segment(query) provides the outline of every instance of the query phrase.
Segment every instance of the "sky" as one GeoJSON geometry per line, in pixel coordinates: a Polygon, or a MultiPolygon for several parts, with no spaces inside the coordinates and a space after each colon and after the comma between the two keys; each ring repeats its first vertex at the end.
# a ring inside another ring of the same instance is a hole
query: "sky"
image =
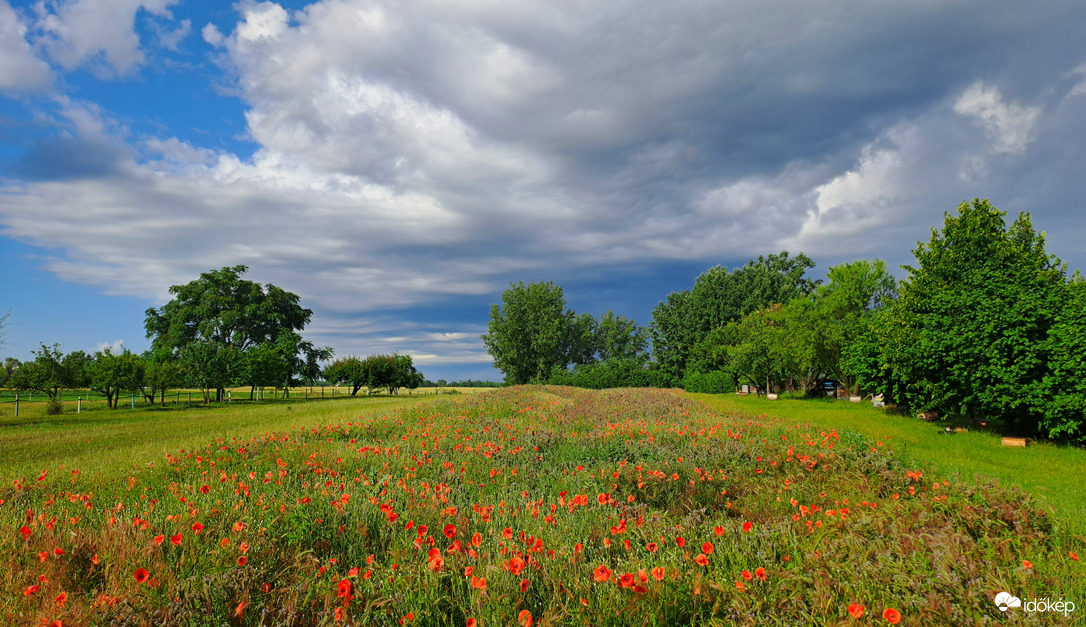
{"type": "Polygon", "coordinates": [[[610,310],[648,325],[653,307],[670,292],[689,288],[703,270],[785,250],[814,258],[818,277],[831,265],[857,259],[885,258],[901,279],[916,247],[963,201],[987,197],[1012,220],[1027,211],[1052,252],[1074,269],[1086,267],[1086,2],[994,3],[979,0],[895,2],[881,0],[665,2],[472,0],[452,1],[187,2],[182,0],[0,0],[0,314],[8,314],[3,354],[27,360],[41,343],[61,343],[64,351],[122,347],[145,351],[144,311],[169,301],[168,289],[221,266],[247,265],[245,278],[292,291],[315,313],[303,336],[340,354],[409,353],[427,378],[501,380],[481,342],[491,308],[511,282],[554,281],[573,310],[598,314],[610,310]]]}

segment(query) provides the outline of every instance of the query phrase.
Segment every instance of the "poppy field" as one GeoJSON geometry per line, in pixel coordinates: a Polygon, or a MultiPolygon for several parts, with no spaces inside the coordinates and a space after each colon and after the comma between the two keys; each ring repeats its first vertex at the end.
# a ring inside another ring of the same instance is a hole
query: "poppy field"
{"type": "Polygon", "coordinates": [[[520,386],[355,417],[318,427],[282,429],[248,439],[209,439],[207,445],[116,470],[116,477],[87,479],[78,467],[50,468],[0,487],[0,557],[9,566],[0,577],[0,623],[15,625],[725,625],[938,625],[1067,624],[1077,616],[1050,612],[1001,611],[993,599],[1003,590],[1022,598],[1086,600],[1083,571],[1072,543],[1027,493],[993,483],[965,483],[901,461],[891,440],[871,441],[851,432],[821,431],[776,418],[721,414],[688,397],[665,390],[592,391],[520,386]]]}

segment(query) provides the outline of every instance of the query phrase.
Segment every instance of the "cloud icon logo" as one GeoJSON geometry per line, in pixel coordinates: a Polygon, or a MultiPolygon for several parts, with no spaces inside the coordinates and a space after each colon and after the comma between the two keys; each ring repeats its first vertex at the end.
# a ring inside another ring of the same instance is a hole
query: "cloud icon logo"
{"type": "Polygon", "coordinates": [[[1013,596],[1009,593],[1005,592],[999,592],[994,599],[995,604],[999,607],[1000,611],[1005,612],[1009,608],[1016,608],[1021,607],[1022,601],[1017,597],[1013,596]]]}

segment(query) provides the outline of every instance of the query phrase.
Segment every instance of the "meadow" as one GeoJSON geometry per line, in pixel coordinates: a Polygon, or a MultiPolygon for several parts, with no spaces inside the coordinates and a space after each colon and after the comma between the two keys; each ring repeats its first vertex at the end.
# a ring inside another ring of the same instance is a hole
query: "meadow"
{"type": "MultiPolygon", "coordinates": [[[[970,458],[925,459],[923,424],[843,405],[779,405],[658,390],[589,391],[555,387],[516,387],[449,398],[374,398],[154,412],[112,412],[114,424],[80,423],[73,415],[22,424],[0,421],[0,556],[12,566],[0,576],[0,623],[16,625],[648,625],[937,625],[1070,624],[1086,614],[1086,578],[1079,557],[1086,543],[1071,520],[1084,490],[1042,501],[1034,493],[1048,479],[1025,466],[1002,483],[970,472],[970,458]],[[1000,611],[992,599],[1003,590],[1022,598],[1076,601],[1075,613],[1000,611]]],[[[973,456],[1000,474],[994,452],[973,456]]],[[[1082,465],[1081,451],[1055,451],[1065,459],[1082,465]]]]}

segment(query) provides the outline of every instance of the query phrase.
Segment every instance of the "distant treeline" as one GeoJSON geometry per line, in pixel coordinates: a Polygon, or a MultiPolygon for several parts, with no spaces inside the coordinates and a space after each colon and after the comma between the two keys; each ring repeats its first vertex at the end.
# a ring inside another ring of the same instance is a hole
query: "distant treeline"
{"type": "Polygon", "coordinates": [[[436,387],[440,388],[449,387],[480,388],[498,388],[503,387],[508,384],[498,382],[477,380],[447,381],[444,379],[440,379],[435,382],[424,379],[420,386],[426,388],[432,388],[436,387]]]}

